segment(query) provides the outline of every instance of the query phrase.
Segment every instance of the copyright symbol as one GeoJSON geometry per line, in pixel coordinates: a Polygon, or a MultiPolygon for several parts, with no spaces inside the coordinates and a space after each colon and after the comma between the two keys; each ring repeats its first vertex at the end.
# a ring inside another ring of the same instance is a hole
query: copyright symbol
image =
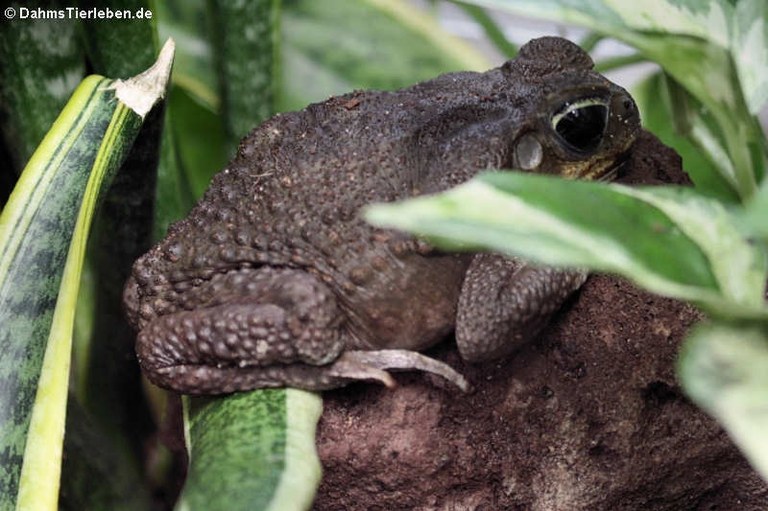
{"type": "Polygon", "coordinates": [[[13,19],[16,15],[16,10],[12,7],[7,7],[4,12],[6,18],[9,19],[13,19]]]}

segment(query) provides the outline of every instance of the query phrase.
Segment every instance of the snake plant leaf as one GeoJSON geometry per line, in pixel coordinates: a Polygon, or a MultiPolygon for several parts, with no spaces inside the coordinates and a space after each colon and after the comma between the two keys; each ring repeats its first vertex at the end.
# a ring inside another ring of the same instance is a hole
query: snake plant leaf
{"type": "Polygon", "coordinates": [[[409,200],[398,204],[377,205],[368,209],[367,218],[375,224],[407,230],[434,240],[438,245],[466,249],[486,248],[521,256],[551,265],[581,267],[623,275],[653,292],[695,302],[712,313],[735,312],[736,304],[744,309],[741,313],[762,315],[762,287],[766,277],[766,264],[762,253],[739,235],[730,216],[719,202],[700,195],[690,189],[673,187],[633,188],[612,184],[564,180],[547,176],[510,172],[483,173],[469,182],[442,194],[409,200]]]}
{"type": "Polygon", "coordinates": [[[127,154],[146,114],[163,95],[172,62],[173,44],[169,41],[153,68],[126,82],[91,76],[82,82],[29,162],[0,217],[0,395],[0,495],[0,509],[56,509],[57,505],[75,308],[88,231],[99,196],[127,154]]]}
{"type": "Polygon", "coordinates": [[[322,410],[320,395],[294,389],[265,389],[221,398],[205,399],[199,398],[186,400],[185,416],[190,461],[187,481],[177,507],[178,511],[217,510],[302,511],[310,508],[320,477],[320,466],[314,443],[316,425],[322,410]]]}
{"type": "Polygon", "coordinates": [[[276,86],[277,44],[279,33],[277,19],[280,4],[280,0],[254,0],[239,4],[209,1],[208,6],[213,29],[214,60],[218,71],[221,112],[229,145],[228,155],[233,155],[241,138],[274,112],[274,99],[276,86]]]}
{"type": "MultiPolygon", "coordinates": [[[[44,20],[4,19],[0,27],[0,104],[2,131],[13,162],[15,173],[20,173],[77,86],[85,74],[85,63],[76,20],[58,19],[44,20]]],[[[13,1],[13,8],[18,12],[20,4],[13,1]]]]}
{"type": "Polygon", "coordinates": [[[711,414],[722,424],[756,470],[768,481],[768,438],[765,433],[768,428],[768,375],[768,326],[767,322],[726,323],[717,322],[698,326],[685,342],[679,361],[678,368],[682,384],[687,394],[700,406],[711,414]]]}
{"type": "MultiPolygon", "coordinates": [[[[103,9],[109,9],[113,12],[121,12],[128,11],[141,16],[134,16],[129,19],[82,19],[82,34],[89,61],[95,72],[106,76],[121,78],[132,76],[151,66],[154,61],[158,44],[152,7],[150,0],[100,0],[97,5],[103,9]]],[[[96,5],[96,2],[84,2],[96,5]]]]}

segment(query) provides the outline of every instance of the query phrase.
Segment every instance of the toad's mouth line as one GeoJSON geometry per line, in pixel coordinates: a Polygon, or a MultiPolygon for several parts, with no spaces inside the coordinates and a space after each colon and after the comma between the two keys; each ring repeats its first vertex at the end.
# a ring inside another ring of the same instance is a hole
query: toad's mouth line
{"type": "Polygon", "coordinates": [[[613,161],[603,161],[589,167],[582,174],[578,175],[578,179],[602,182],[609,182],[614,180],[618,177],[621,170],[627,163],[631,153],[628,151],[613,161]]]}
{"type": "Polygon", "coordinates": [[[620,172],[627,163],[629,158],[625,157],[616,162],[615,164],[608,167],[606,171],[602,175],[598,176],[595,180],[601,182],[607,182],[614,181],[618,177],[620,172]]]}

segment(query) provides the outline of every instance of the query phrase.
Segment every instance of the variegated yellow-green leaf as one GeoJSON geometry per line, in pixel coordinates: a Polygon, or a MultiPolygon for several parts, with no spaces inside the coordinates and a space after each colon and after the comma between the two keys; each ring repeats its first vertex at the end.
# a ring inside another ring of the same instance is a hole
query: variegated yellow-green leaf
{"type": "Polygon", "coordinates": [[[28,164],[0,217],[0,386],[0,447],[2,470],[0,478],[0,509],[54,510],[57,505],[75,306],[88,231],[99,195],[128,152],[145,115],[164,94],[172,60],[173,44],[168,43],[153,69],[125,82],[93,76],[83,81],[28,164]]]}

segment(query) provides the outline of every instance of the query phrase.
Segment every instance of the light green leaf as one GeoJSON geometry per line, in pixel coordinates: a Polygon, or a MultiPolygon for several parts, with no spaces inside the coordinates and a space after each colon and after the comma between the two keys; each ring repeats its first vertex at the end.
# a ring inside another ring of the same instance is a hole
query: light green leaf
{"type": "Polygon", "coordinates": [[[751,113],[757,115],[768,100],[768,3],[764,0],[740,0],[736,5],[736,11],[733,20],[731,51],[739,77],[743,93],[751,113]]]}
{"type": "Polygon", "coordinates": [[[768,246],[768,179],[764,179],[758,191],[752,199],[746,205],[744,209],[738,212],[740,221],[746,226],[745,230],[762,239],[764,246],[768,246]]]}
{"type": "Polygon", "coordinates": [[[713,42],[725,48],[729,48],[729,22],[733,14],[733,8],[726,0],[647,0],[639,2],[623,0],[605,0],[605,4],[621,17],[626,25],[637,31],[658,32],[699,37],[713,42]]]}
{"type": "Polygon", "coordinates": [[[686,341],[679,361],[679,374],[686,393],[699,405],[710,413],[722,424],[753,466],[762,474],[763,478],[768,479],[768,370],[768,329],[764,323],[733,324],[725,323],[706,324],[696,328],[686,341]]]}
{"type": "Polygon", "coordinates": [[[177,507],[178,511],[215,510],[239,511],[302,511],[310,508],[320,477],[320,466],[314,443],[316,425],[322,410],[320,395],[293,389],[265,389],[221,398],[187,400],[185,418],[190,465],[186,484],[177,507]]]}
{"type": "Polygon", "coordinates": [[[420,198],[393,205],[378,205],[368,210],[368,219],[376,224],[404,229],[436,240],[439,244],[467,249],[482,247],[522,256],[555,266],[575,266],[621,274],[654,292],[694,302],[714,313],[738,313],[737,303],[751,314],[759,314],[766,271],[764,255],[737,234],[729,216],[720,204],[684,188],[638,188],[560,179],[530,174],[497,172],[482,174],[468,183],[439,195],[420,198]]]}
{"type": "Polygon", "coordinates": [[[765,255],[746,240],[736,228],[735,219],[731,217],[720,202],[699,195],[685,188],[667,187],[639,188],[616,187],[623,193],[641,200],[664,214],[690,239],[704,252],[717,281],[721,292],[727,300],[750,307],[760,308],[764,302],[764,289],[767,272],[765,255]]]}

